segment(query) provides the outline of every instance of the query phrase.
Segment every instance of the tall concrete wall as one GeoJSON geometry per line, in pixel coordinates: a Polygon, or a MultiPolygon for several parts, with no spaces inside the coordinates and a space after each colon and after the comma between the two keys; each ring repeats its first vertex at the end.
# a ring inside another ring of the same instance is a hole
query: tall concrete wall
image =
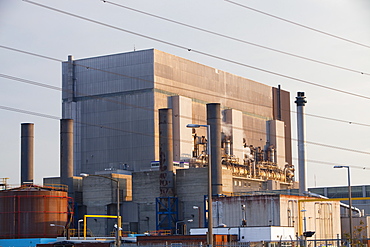
{"type": "Polygon", "coordinates": [[[231,145],[231,155],[234,155],[239,158],[239,163],[243,165],[243,136],[244,138],[243,129],[243,116],[241,111],[239,111],[232,109],[226,109],[224,112],[225,121],[225,125],[223,126],[222,127],[223,132],[230,135],[232,144],[231,145]]]}
{"type": "Polygon", "coordinates": [[[138,204],[139,215],[138,216],[138,228],[140,233],[145,231],[152,230],[156,229],[156,198],[160,196],[160,188],[159,183],[160,175],[160,171],[144,171],[142,172],[134,172],[132,176],[133,199],[133,203],[138,204]]]}
{"type": "Polygon", "coordinates": [[[269,134],[269,141],[270,145],[273,145],[275,154],[274,155],[276,161],[275,161],[280,169],[285,169],[286,157],[285,147],[286,149],[285,140],[285,131],[284,122],[277,120],[270,120],[269,122],[268,120],[269,134]]]}
{"type": "Polygon", "coordinates": [[[290,105],[291,101],[289,92],[281,89],[282,88],[272,88],[273,96],[273,107],[274,115],[273,119],[280,120],[284,122],[285,143],[286,161],[288,164],[292,164],[292,151],[291,128],[291,116],[290,105]]]}
{"type": "Polygon", "coordinates": [[[195,168],[193,169],[185,169],[177,170],[176,182],[177,186],[177,195],[180,200],[181,204],[181,213],[179,216],[179,220],[184,220],[193,219],[193,222],[186,222],[188,228],[194,227],[198,227],[201,222],[202,228],[204,225],[204,196],[208,194],[207,187],[208,189],[208,182],[207,178],[208,170],[207,168],[195,168]],[[198,210],[192,208],[194,206],[200,207],[198,210]],[[199,221],[199,213],[200,214],[200,223],[199,221]]]}
{"type": "Polygon", "coordinates": [[[182,161],[187,160],[191,157],[192,147],[192,143],[188,141],[191,136],[191,129],[184,127],[188,124],[192,124],[192,99],[178,95],[169,97],[169,108],[172,108],[173,118],[173,153],[174,161],[182,161]]]}

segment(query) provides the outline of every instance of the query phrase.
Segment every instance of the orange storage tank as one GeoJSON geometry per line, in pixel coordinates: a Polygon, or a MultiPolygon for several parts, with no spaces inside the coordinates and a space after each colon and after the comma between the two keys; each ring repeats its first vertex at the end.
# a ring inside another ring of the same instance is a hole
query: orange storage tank
{"type": "Polygon", "coordinates": [[[29,238],[57,237],[62,232],[67,225],[71,213],[68,209],[69,201],[72,199],[68,197],[68,193],[64,190],[59,190],[49,187],[43,187],[32,185],[28,185],[13,189],[0,191],[0,239],[29,238]],[[54,223],[54,227],[49,225],[54,223]]]}

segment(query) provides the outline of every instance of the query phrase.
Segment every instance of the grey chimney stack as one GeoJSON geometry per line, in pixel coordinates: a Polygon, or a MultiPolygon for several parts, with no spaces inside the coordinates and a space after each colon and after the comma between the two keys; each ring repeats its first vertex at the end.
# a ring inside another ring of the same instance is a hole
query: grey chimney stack
{"type": "Polygon", "coordinates": [[[207,105],[207,125],[210,125],[211,133],[211,144],[210,142],[211,150],[211,155],[212,183],[212,194],[215,195],[222,194],[222,181],[221,150],[221,118],[220,103],[211,103],[207,105]]]}
{"type": "Polygon", "coordinates": [[[34,124],[32,123],[22,123],[21,126],[21,185],[29,183],[33,184],[34,174],[34,124]]]}
{"type": "Polygon", "coordinates": [[[61,184],[68,185],[68,178],[69,178],[73,176],[73,119],[61,119],[60,122],[60,136],[61,140],[60,147],[60,170],[61,184]]]}
{"type": "Polygon", "coordinates": [[[172,109],[164,109],[159,109],[159,143],[160,165],[160,197],[174,197],[174,189],[173,166],[173,149],[172,116],[172,109]]]}
{"type": "Polygon", "coordinates": [[[306,133],[305,126],[305,116],[304,107],[307,102],[306,99],[304,92],[297,92],[297,95],[295,103],[297,104],[297,121],[298,143],[298,156],[299,178],[299,194],[302,195],[307,191],[306,174],[306,151],[305,153],[306,146],[306,142],[305,137],[306,133]]]}

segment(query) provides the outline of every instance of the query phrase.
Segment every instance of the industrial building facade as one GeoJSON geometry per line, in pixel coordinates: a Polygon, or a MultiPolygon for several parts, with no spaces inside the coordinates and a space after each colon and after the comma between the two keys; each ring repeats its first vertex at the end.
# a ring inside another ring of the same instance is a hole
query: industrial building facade
{"type": "MultiPolygon", "coordinates": [[[[264,151],[266,145],[274,143],[277,163],[283,168],[286,163],[291,164],[290,117],[289,93],[285,91],[265,85],[216,69],[153,49],[78,60],[69,57],[69,61],[63,63],[63,118],[71,118],[75,121],[74,158],[74,174],[78,176],[81,172],[92,173],[110,168],[137,171],[151,169],[151,161],[159,161],[158,109],[170,107],[173,111],[173,149],[175,161],[189,161],[194,153],[192,130],[185,126],[190,123],[206,124],[206,103],[220,103],[223,114],[223,133],[231,135],[231,154],[242,162],[245,156],[243,146],[261,147],[264,151]]],[[[206,131],[199,128],[197,136],[205,136],[206,131]]]]}
{"type": "MultiPolygon", "coordinates": [[[[176,216],[170,227],[174,230],[176,220],[181,220],[193,214],[193,205],[203,209],[204,197],[207,193],[207,149],[209,145],[206,128],[187,128],[188,124],[207,125],[212,114],[217,118],[217,131],[222,137],[211,146],[223,154],[216,159],[212,158],[212,169],[218,169],[217,181],[213,180],[212,186],[217,185],[218,190],[215,194],[231,194],[248,191],[279,189],[289,189],[295,186],[291,147],[290,94],[286,91],[256,82],[154,49],[76,60],[70,56],[62,65],[63,84],[62,105],[63,119],[74,119],[74,157],[73,174],[77,176],[82,173],[95,174],[106,174],[111,173],[132,174],[132,199],[126,196],[124,200],[124,208],[131,208],[129,213],[122,209],[123,224],[127,229],[141,232],[145,230],[161,229],[158,223],[158,214],[160,210],[156,209],[156,198],[163,196],[163,183],[173,183],[171,196],[178,198],[179,207],[173,212],[176,216]],[[171,153],[174,166],[173,170],[159,171],[163,153],[159,151],[164,137],[161,127],[161,111],[171,129],[165,139],[171,139],[165,146],[170,147],[165,154],[171,153]],[[162,179],[166,175],[169,180],[162,179]]],[[[83,200],[87,214],[112,213],[114,200],[110,197],[101,200],[100,206],[89,207],[85,184],[89,180],[83,179],[83,200]]],[[[192,226],[205,224],[204,215],[193,221],[192,226]]],[[[122,195],[130,195],[131,191],[122,191],[122,195]]],[[[91,186],[101,186],[90,181],[91,186]]]]}
{"type": "MultiPolygon", "coordinates": [[[[340,202],[307,198],[303,196],[282,195],[257,191],[296,189],[291,151],[289,92],[259,83],[156,50],[150,49],[73,61],[71,56],[63,65],[63,118],[61,122],[61,177],[44,179],[44,184],[63,184],[63,196],[58,189],[52,189],[52,195],[59,195],[61,207],[49,212],[61,214],[49,219],[45,212],[24,210],[26,214],[46,216],[38,233],[46,236],[51,232],[40,229],[57,223],[65,229],[78,226],[83,218],[83,225],[99,236],[112,234],[121,225],[123,230],[139,232],[158,230],[168,230],[173,233],[187,233],[185,225],[191,229],[205,227],[209,221],[210,209],[207,204],[208,187],[212,187],[213,226],[230,235],[225,229],[232,229],[264,227],[272,232],[273,228],[282,227],[292,228],[288,239],[302,238],[303,232],[309,231],[316,232],[315,239],[340,238],[340,202]],[[161,222],[161,216],[168,213],[174,216],[167,224],[161,222]],[[170,210],[159,205],[164,202],[176,202],[170,210]],[[208,134],[205,128],[196,129],[194,124],[205,125],[210,129],[208,134]],[[210,170],[212,174],[212,184],[207,180],[210,170]],[[74,212],[62,211],[73,206],[74,212]],[[71,196],[75,203],[67,203],[71,196]],[[213,180],[214,170],[218,175],[213,180]],[[120,217],[120,224],[114,225],[120,217]],[[114,216],[107,220],[104,216],[114,216]]],[[[24,217],[14,206],[13,193],[23,193],[23,187],[18,190],[5,190],[2,194],[4,207],[10,209],[2,215],[1,221],[8,222],[10,217],[24,217]]],[[[22,135],[22,152],[32,156],[33,124],[26,124],[31,130],[22,135]]],[[[45,196],[37,196],[48,187],[41,188],[32,185],[32,195],[26,194],[25,199],[39,198],[30,206],[41,203],[46,206],[45,196]]],[[[33,181],[33,175],[23,177],[23,171],[33,171],[32,158],[22,166],[22,182],[33,181]]],[[[22,221],[17,221],[13,228],[3,228],[12,236],[21,237],[19,231],[22,221]]],[[[367,195],[367,188],[362,188],[362,194],[367,195]]]]}

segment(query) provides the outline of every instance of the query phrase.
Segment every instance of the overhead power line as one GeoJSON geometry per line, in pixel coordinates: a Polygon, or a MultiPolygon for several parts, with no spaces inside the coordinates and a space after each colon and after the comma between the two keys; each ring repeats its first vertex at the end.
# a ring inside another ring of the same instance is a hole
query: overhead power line
{"type": "MultiPolygon", "coordinates": [[[[43,83],[33,81],[25,79],[4,74],[0,74],[0,77],[25,83],[42,87],[67,92],[71,91],[62,88],[43,83]]],[[[305,113],[304,115],[317,118],[333,121],[349,124],[362,126],[366,127],[370,127],[370,124],[363,123],[346,120],[336,118],[332,118],[328,117],[305,113]]],[[[153,81],[136,77],[124,75],[124,74],[103,70],[92,67],[79,64],[74,62],[73,65],[84,67],[90,69],[99,71],[105,73],[110,73],[127,78],[135,79],[144,81],[152,83],[153,81]]],[[[103,100],[118,104],[149,110],[151,111],[153,109],[144,107],[133,105],[118,101],[105,99],[101,99],[103,100]]],[[[45,56],[29,52],[24,52],[18,49],[11,48],[10,50],[21,52],[44,58],[50,59],[54,61],[63,61],[58,59],[45,56]]],[[[266,105],[262,105],[246,101],[244,100],[232,99],[238,102],[253,105],[270,108],[273,107],[266,105]]],[[[85,94],[78,92],[74,91],[75,94],[81,97],[93,97],[97,99],[102,98],[98,95],[93,95],[85,94]]],[[[203,91],[202,94],[211,96],[215,96],[217,95],[203,91]]],[[[179,89],[184,91],[184,87],[178,87],[173,85],[170,87],[179,89]]],[[[198,91],[186,88],[187,91],[194,92],[198,91]]],[[[223,96],[217,96],[218,97],[227,99],[227,97],[223,96]]],[[[162,85],[166,85],[165,84],[158,82],[155,83],[162,85]]],[[[290,113],[296,113],[296,111],[291,110],[290,113]]],[[[3,48],[7,48],[5,47],[0,45],[3,48]]]]}
{"type": "MultiPolygon", "coordinates": [[[[60,118],[59,117],[41,113],[10,107],[0,105],[0,109],[6,110],[14,112],[26,114],[55,120],[60,120],[60,118]]],[[[154,134],[150,134],[141,132],[136,132],[134,131],[121,129],[108,126],[101,124],[95,124],[84,122],[78,121],[74,121],[77,123],[84,125],[111,130],[128,133],[141,135],[148,136],[155,136],[154,134]]],[[[323,144],[319,144],[311,142],[305,142],[309,144],[322,146],[347,151],[370,155],[370,153],[369,152],[359,151],[357,150],[338,147],[323,144]]],[[[306,160],[306,161],[314,163],[329,164],[339,165],[336,163],[334,163],[319,161],[306,160]]],[[[192,141],[184,140],[180,140],[180,141],[189,143],[193,143],[192,141]]],[[[355,167],[359,169],[359,166],[355,167]]],[[[364,169],[366,168],[364,167],[360,167],[364,169]]],[[[292,158],[295,159],[297,158],[292,158]]]]}
{"type": "MultiPolygon", "coordinates": [[[[341,164],[334,162],[328,162],[315,160],[307,159],[305,161],[309,163],[313,163],[325,165],[333,166],[337,165],[350,166],[351,168],[365,170],[370,170],[370,168],[365,166],[361,166],[348,164],[341,164]]],[[[298,160],[298,158],[293,158],[293,160],[298,160]]]]}
{"type": "MultiPolygon", "coordinates": [[[[54,120],[60,120],[61,118],[56,116],[40,113],[32,111],[25,110],[11,107],[5,106],[0,105],[0,109],[1,109],[14,112],[41,117],[54,120]]],[[[112,130],[129,133],[136,134],[151,136],[153,136],[153,134],[149,134],[140,132],[128,131],[122,129],[110,127],[110,126],[95,124],[78,121],[73,120],[77,123],[84,125],[107,129],[112,130]]]]}
{"type": "Polygon", "coordinates": [[[24,110],[11,107],[3,106],[0,105],[0,109],[1,109],[14,112],[26,114],[41,117],[55,120],[59,120],[61,118],[59,117],[50,115],[41,113],[39,113],[31,111],[24,110]]]}
{"type": "Polygon", "coordinates": [[[173,23],[193,29],[214,35],[225,38],[235,41],[254,46],[265,49],[282,54],[294,57],[305,60],[340,69],[357,73],[366,75],[370,75],[370,73],[368,73],[340,66],[333,64],[328,63],[298,55],[290,53],[276,49],[261,45],[240,39],[212,31],[202,28],[191,25],[181,22],[166,18],[146,12],[129,7],[119,4],[105,0],[100,0],[103,2],[109,4],[132,11],[146,15],[166,21],[173,23]]]}
{"type": "Polygon", "coordinates": [[[46,59],[55,61],[59,62],[63,62],[63,60],[57,59],[52,57],[46,56],[43,55],[30,52],[18,49],[6,46],[0,45],[0,49],[1,48],[17,52],[30,55],[33,56],[34,56],[46,59]]]}
{"type": "Polygon", "coordinates": [[[348,42],[354,44],[358,45],[363,47],[370,48],[370,46],[365,44],[364,44],[348,39],[326,32],[307,26],[301,24],[284,18],[274,15],[258,10],[242,4],[229,0],[223,0],[225,1],[238,6],[241,7],[248,9],[273,18],[278,19],[282,21],[287,22],[294,25],[320,33],[334,38],[348,42]]]}
{"type": "Polygon", "coordinates": [[[27,0],[22,1],[29,3],[54,11],[67,15],[80,19],[117,30],[125,32],[134,35],[151,40],[168,45],[181,49],[183,49],[205,56],[223,61],[245,67],[267,73],[284,78],[301,82],[310,85],[330,90],[349,95],[354,96],[365,99],[370,100],[370,97],[362,95],[355,93],[349,92],[345,90],[338,89],[316,83],[286,75],[264,69],[249,65],[229,59],[224,58],[219,56],[196,50],[180,45],[141,34],[111,25],[81,16],[64,11],[57,9],[44,5],[27,0]]]}
{"type": "MultiPolygon", "coordinates": [[[[42,87],[60,91],[67,91],[69,90],[64,90],[61,88],[42,83],[24,79],[7,75],[1,74],[0,73],[0,77],[21,82],[42,87]]],[[[310,141],[306,141],[306,144],[311,144],[316,146],[320,146],[334,149],[338,149],[344,151],[354,152],[362,154],[370,155],[370,152],[363,151],[347,148],[340,147],[326,144],[315,142],[310,141]]],[[[154,109],[141,107],[134,105],[125,103],[117,100],[113,100],[99,97],[100,96],[91,96],[91,95],[88,97],[94,97],[94,98],[113,103],[127,106],[131,107],[144,109],[150,111],[155,111],[154,109]]],[[[265,132],[258,130],[255,129],[235,128],[245,131],[264,135],[266,133],[265,132]]],[[[94,125],[87,123],[83,124],[95,126],[102,128],[102,127],[106,128],[106,126],[100,125],[94,125]]],[[[48,115],[43,114],[38,116],[45,117],[51,117],[48,115]]],[[[22,110],[18,110],[18,112],[30,114],[28,113],[31,113],[26,111],[22,112],[20,111],[22,110]]],[[[285,138],[282,136],[275,136],[278,138],[285,138]]],[[[292,141],[297,141],[297,139],[291,138],[292,141]]],[[[77,95],[81,95],[81,94],[77,92],[76,91],[77,95]]],[[[111,127],[107,127],[107,128],[112,129],[111,127]]],[[[13,108],[9,108],[10,111],[13,108]]],[[[54,120],[57,117],[53,117],[54,120]]],[[[8,109],[3,108],[7,111],[8,109]]],[[[116,129],[114,130],[118,130],[120,129],[116,129]]],[[[137,132],[134,133],[138,134],[137,132]]]]}
{"type": "MultiPolygon", "coordinates": [[[[370,127],[370,124],[368,124],[356,122],[345,120],[334,118],[333,118],[322,116],[317,115],[313,114],[304,113],[304,115],[317,118],[333,121],[340,122],[348,124],[359,125],[359,126],[370,127]]],[[[298,113],[295,111],[291,111],[291,113],[298,113]]]]}
{"type": "MultiPolygon", "coordinates": [[[[1,74],[0,73],[0,77],[4,78],[18,81],[29,84],[43,87],[60,91],[64,91],[68,92],[68,90],[64,90],[58,87],[24,79],[7,75],[1,74]]],[[[141,108],[150,111],[154,110],[150,108],[141,107],[121,102],[116,100],[106,99],[107,98],[102,99],[99,95],[93,96],[95,95],[90,95],[82,94],[78,92],[74,92],[79,96],[84,97],[82,96],[92,97],[113,103],[120,104],[136,108],[141,108]]],[[[335,149],[339,149],[344,151],[348,151],[355,152],[363,154],[370,154],[370,153],[362,151],[351,149],[334,146],[320,143],[307,141],[306,143],[309,144],[321,146],[335,149]]],[[[319,118],[346,123],[363,126],[370,127],[370,125],[361,123],[353,122],[346,120],[337,119],[314,115],[310,114],[306,114],[306,115],[319,118]]],[[[54,61],[61,61],[61,60],[29,52],[25,52],[26,54],[30,54],[44,58],[51,59],[54,61]]],[[[95,68],[82,65],[77,64],[79,63],[74,63],[74,65],[79,66],[85,67],[91,69],[95,69],[95,68]]],[[[255,130],[250,129],[246,130],[254,133],[258,133],[262,134],[262,132],[255,130]]],[[[125,77],[127,76],[122,74],[116,73],[113,74],[118,75],[125,77]]],[[[111,73],[108,71],[96,69],[102,72],[111,73]]],[[[240,100],[238,101],[249,104],[252,102],[247,102],[240,100]]],[[[16,51],[21,52],[21,50],[17,49],[10,49],[16,51]]],[[[179,87],[173,86],[180,89],[185,89],[179,87]]],[[[296,141],[296,140],[292,138],[292,141],[296,141]]],[[[153,82],[148,80],[144,81],[153,82]]],[[[136,78],[131,76],[130,78],[136,78]]],[[[140,79],[139,77],[135,79],[140,79]]],[[[215,96],[210,94],[208,95],[215,96]]],[[[290,111],[293,112],[295,111],[290,111]]]]}
{"type": "MultiPolygon", "coordinates": [[[[31,111],[24,110],[0,105],[0,109],[26,114],[41,117],[50,119],[55,120],[60,120],[60,118],[56,116],[49,115],[35,112],[31,111]]],[[[127,131],[120,129],[102,125],[86,123],[80,122],[76,122],[78,123],[95,127],[113,130],[124,132],[134,133],[144,135],[153,136],[152,134],[140,133],[133,132],[131,131],[127,131]]],[[[310,160],[306,159],[307,162],[328,165],[342,165],[338,163],[313,160],[310,160]]],[[[370,168],[365,166],[352,165],[348,165],[352,168],[367,170],[370,170],[370,168]]],[[[293,160],[298,160],[298,158],[293,158],[293,160]]]]}
{"type": "MultiPolygon", "coordinates": [[[[363,123],[346,120],[311,114],[305,113],[306,117],[307,116],[344,123],[349,124],[370,127],[370,124],[363,123]]],[[[124,77],[148,82],[152,82],[153,81],[141,78],[130,76],[119,73],[109,71],[96,68],[89,66],[82,65],[74,62],[73,65],[83,67],[87,69],[91,69],[105,73],[108,73],[124,77]]],[[[34,56],[59,62],[63,62],[63,60],[43,55],[31,52],[26,51],[5,46],[0,45],[0,47],[6,49],[34,56]]],[[[0,74],[1,77],[18,81],[24,82],[35,85],[47,87],[49,88],[54,86],[39,83],[24,79],[11,76],[10,75],[0,74]]],[[[254,103],[241,100],[233,99],[236,101],[253,105],[257,105],[263,107],[272,108],[268,105],[262,105],[254,103]]],[[[203,91],[202,94],[213,96],[215,95],[203,91]]],[[[92,96],[90,95],[82,94],[78,92],[74,92],[81,96],[92,96]]],[[[172,86],[173,88],[184,89],[180,87],[172,86]]],[[[63,91],[58,87],[53,88],[54,89],[63,91]]],[[[296,113],[295,111],[291,110],[290,113],[296,113]]],[[[187,88],[186,91],[194,91],[187,88]]],[[[95,98],[99,98],[99,96],[94,96],[95,98]]],[[[226,98],[227,97],[219,96],[222,98],[226,98]]],[[[122,104],[122,102],[114,102],[118,103],[122,104]]],[[[68,90],[63,90],[64,91],[68,92],[68,90]]],[[[138,108],[138,106],[132,106],[138,108]]],[[[156,82],[160,84],[165,84],[156,82]]],[[[150,110],[152,109],[147,109],[150,110]]]]}

